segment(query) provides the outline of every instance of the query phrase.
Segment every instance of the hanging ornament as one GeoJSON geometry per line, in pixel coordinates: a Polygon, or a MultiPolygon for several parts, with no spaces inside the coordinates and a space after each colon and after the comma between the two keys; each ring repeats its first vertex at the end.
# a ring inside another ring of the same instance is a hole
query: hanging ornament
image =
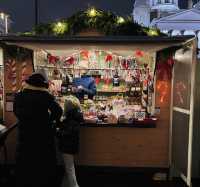
{"type": "Polygon", "coordinates": [[[28,76],[27,71],[27,62],[23,62],[22,65],[21,79],[22,83],[21,81],[22,87],[25,83],[25,79],[26,80],[28,76]]]}
{"type": "Polygon", "coordinates": [[[128,69],[128,66],[126,58],[125,60],[124,58],[121,62],[122,68],[124,69],[128,69]]]}
{"type": "Polygon", "coordinates": [[[174,60],[172,56],[168,58],[167,63],[168,65],[173,66],[174,64],[174,60]]]}
{"type": "Polygon", "coordinates": [[[110,69],[111,65],[111,61],[113,60],[113,56],[110,54],[109,53],[106,57],[105,61],[108,63],[110,69]]]}
{"type": "Polygon", "coordinates": [[[162,81],[159,80],[157,84],[157,90],[160,95],[160,99],[159,99],[161,104],[162,103],[166,100],[164,99],[167,98],[168,91],[169,85],[168,87],[168,82],[166,81],[160,80],[162,81]]]}
{"type": "Polygon", "coordinates": [[[113,56],[110,54],[109,53],[106,57],[106,62],[109,62],[113,60],[113,56]]]}
{"type": "Polygon", "coordinates": [[[179,103],[182,104],[184,103],[184,93],[187,89],[186,85],[181,81],[177,83],[175,87],[176,91],[176,94],[178,98],[179,103]]]}
{"type": "Polygon", "coordinates": [[[64,64],[67,65],[73,65],[75,62],[75,60],[73,56],[69,56],[71,57],[67,57],[64,61],[64,64]]]}
{"type": "Polygon", "coordinates": [[[140,50],[136,50],[135,52],[135,56],[138,57],[143,57],[144,56],[144,52],[140,50]]]}
{"type": "Polygon", "coordinates": [[[80,52],[80,54],[83,59],[84,60],[88,60],[89,56],[89,51],[85,50],[84,50],[80,52]]]}
{"type": "Polygon", "coordinates": [[[156,67],[157,69],[157,76],[159,80],[170,80],[172,76],[172,68],[168,63],[164,62],[159,62],[161,63],[158,63],[156,67]]]}
{"type": "Polygon", "coordinates": [[[7,75],[8,80],[10,80],[12,84],[12,90],[14,93],[17,89],[17,78],[16,65],[16,61],[14,60],[9,59],[5,64],[6,64],[6,70],[8,73],[8,77],[7,75]]]}
{"type": "Polygon", "coordinates": [[[59,57],[51,55],[52,54],[47,54],[48,63],[51,64],[55,65],[59,60],[59,57]]]}

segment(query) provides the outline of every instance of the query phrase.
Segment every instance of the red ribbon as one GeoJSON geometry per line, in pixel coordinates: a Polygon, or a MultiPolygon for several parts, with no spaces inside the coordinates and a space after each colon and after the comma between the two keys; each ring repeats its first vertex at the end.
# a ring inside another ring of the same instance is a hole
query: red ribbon
{"type": "Polygon", "coordinates": [[[111,62],[113,60],[113,56],[109,54],[109,55],[106,56],[106,62],[111,62]]]}

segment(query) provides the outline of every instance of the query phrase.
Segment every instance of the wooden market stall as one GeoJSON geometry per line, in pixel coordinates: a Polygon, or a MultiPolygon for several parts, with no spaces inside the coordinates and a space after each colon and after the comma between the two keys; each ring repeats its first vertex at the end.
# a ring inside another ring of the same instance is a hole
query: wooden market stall
{"type": "MultiPolygon", "coordinates": [[[[138,63],[143,66],[147,64],[153,82],[151,92],[148,87],[148,92],[149,96],[145,111],[140,110],[139,113],[133,113],[140,116],[128,123],[126,118],[121,119],[120,116],[114,121],[103,123],[92,122],[87,120],[81,127],[80,152],[77,156],[77,164],[83,166],[125,167],[156,168],[168,169],[175,159],[177,162],[177,155],[171,151],[178,148],[173,146],[178,146],[176,139],[178,137],[171,133],[174,127],[173,132],[177,132],[176,125],[183,123],[176,112],[189,114],[188,128],[187,135],[192,136],[189,127],[193,122],[190,120],[192,113],[180,108],[193,102],[192,98],[194,86],[194,74],[187,71],[195,71],[193,65],[196,61],[195,53],[196,49],[195,39],[192,37],[175,37],[171,38],[167,37],[105,37],[101,36],[97,37],[68,37],[64,38],[54,37],[25,37],[9,36],[1,38],[2,47],[4,55],[4,121],[7,126],[11,125],[16,120],[13,115],[12,110],[13,93],[19,89],[25,78],[35,70],[45,68],[50,80],[55,69],[63,73],[68,73],[67,69],[74,69],[70,73],[76,74],[74,66],[80,62],[80,58],[85,64],[88,60],[88,54],[90,55],[90,59],[98,63],[107,62],[106,66],[99,67],[88,65],[88,70],[99,70],[102,72],[108,69],[112,69],[112,64],[115,60],[122,64],[124,58],[126,63],[130,61],[132,63],[138,63]],[[16,53],[11,55],[10,48],[15,49],[16,53]],[[176,141],[171,148],[171,142],[176,141]],[[64,65],[63,62],[72,64],[64,65]],[[191,66],[191,70],[186,68],[191,66]],[[182,74],[178,73],[180,70],[182,74]],[[61,59],[56,61],[57,58],[61,59]]],[[[101,101],[110,95],[115,96],[121,92],[124,98],[127,95],[126,86],[120,90],[108,85],[101,88],[97,87],[97,94],[95,98],[101,101]]],[[[108,82],[112,84],[112,75],[110,75],[111,82],[104,78],[101,78],[105,85],[108,82]]],[[[187,153],[190,148],[191,144],[188,143],[185,154],[187,153]]],[[[185,174],[187,179],[190,168],[189,166],[185,174]]],[[[187,160],[186,166],[188,166],[188,158],[183,157],[183,161],[187,160]]],[[[128,67],[122,66],[127,70],[131,70],[132,66],[128,67]]],[[[141,94],[140,105],[143,106],[142,101],[143,97],[141,94]]],[[[181,149],[177,154],[183,153],[181,149]]],[[[174,168],[179,168],[176,163],[174,168]]],[[[129,74],[125,74],[125,79],[129,74]]],[[[60,100],[58,95],[55,96],[60,100]]]]}

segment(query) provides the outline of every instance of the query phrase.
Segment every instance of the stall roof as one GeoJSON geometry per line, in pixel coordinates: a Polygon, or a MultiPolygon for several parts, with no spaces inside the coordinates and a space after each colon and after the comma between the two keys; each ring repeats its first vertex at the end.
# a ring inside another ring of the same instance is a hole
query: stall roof
{"type": "Polygon", "coordinates": [[[106,42],[106,43],[125,42],[131,43],[135,42],[139,43],[144,42],[151,42],[149,43],[156,42],[185,42],[194,38],[196,37],[192,36],[177,36],[173,37],[163,36],[154,37],[142,36],[91,36],[93,37],[87,36],[89,37],[81,36],[72,36],[66,37],[46,36],[21,36],[13,35],[5,36],[7,35],[3,35],[1,36],[0,37],[0,41],[5,42],[31,42],[54,43],[60,43],[60,44],[68,42],[73,43],[89,42],[93,43],[101,42],[99,43],[106,42]]]}
{"type": "Polygon", "coordinates": [[[194,40],[195,36],[179,36],[173,37],[161,36],[157,37],[139,36],[91,36],[86,37],[80,36],[58,37],[54,36],[26,36],[8,35],[10,36],[3,35],[5,36],[0,36],[0,42],[12,45],[15,45],[27,48],[34,50],[46,49],[47,50],[64,50],[67,48],[75,46],[84,47],[91,45],[90,46],[99,45],[103,46],[103,45],[107,44],[108,49],[110,45],[125,44],[129,46],[134,45],[132,44],[137,44],[137,46],[131,47],[131,49],[140,48],[150,51],[157,51],[166,48],[174,46],[178,46],[183,45],[188,42],[194,40]],[[148,46],[155,45],[154,48],[148,46]],[[154,44],[159,43],[159,46],[154,44]]]}

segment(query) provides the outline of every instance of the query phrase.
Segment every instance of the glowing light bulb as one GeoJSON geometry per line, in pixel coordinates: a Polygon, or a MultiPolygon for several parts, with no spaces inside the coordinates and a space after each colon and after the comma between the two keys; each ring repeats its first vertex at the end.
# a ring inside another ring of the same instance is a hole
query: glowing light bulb
{"type": "Polygon", "coordinates": [[[58,27],[62,27],[63,24],[60,22],[58,22],[57,25],[58,27]]]}
{"type": "Polygon", "coordinates": [[[1,19],[4,19],[5,15],[2,11],[0,14],[1,19]]]}
{"type": "Polygon", "coordinates": [[[88,12],[88,15],[91,17],[95,17],[97,14],[97,10],[95,8],[91,8],[88,12]]]}
{"type": "Polygon", "coordinates": [[[125,21],[123,17],[118,17],[117,19],[117,23],[120,24],[124,23],[125,21]]]}
{"type": "Polygon", "coordinates": [[[54,33],[59,34],[63,34],[68,28],[68,24],[66,23],[58,22],[54,25],[53,29],[54,33]]]}

